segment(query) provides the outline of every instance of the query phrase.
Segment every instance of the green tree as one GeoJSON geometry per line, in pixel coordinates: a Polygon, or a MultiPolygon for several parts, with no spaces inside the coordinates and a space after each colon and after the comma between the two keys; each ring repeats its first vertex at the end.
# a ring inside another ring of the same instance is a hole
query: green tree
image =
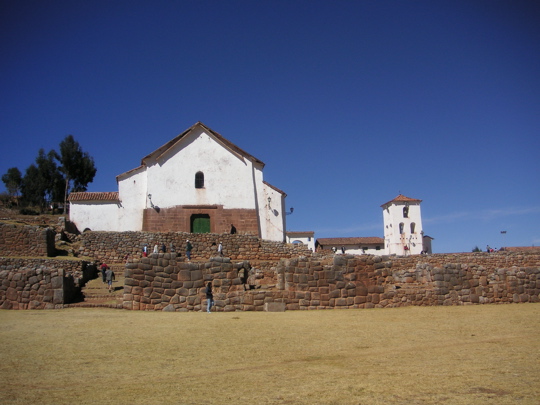
{"type": "Polygon", "coordinates": [[[25,174],[22,181],[22,200],[24,205],[29,205],[43,207],[45,200],[45,184],[41,176],[38,168],[35,164],[31,164],[26,170],[25,174]]]}
{"type": "Polygon", "coordinates": [[[19,169],[15,167],[8,169],[7,173],[2,176],[2,181],[3,181],[10,196],[18,197],[21,190],[22,182],[22,175],[19,169]]]}
{"type": "Polygon", "coordinates": [[[58,155],[53,149],[46,155],[44,149],[40,149],[35,162],[27,169],[22,182],[22,186],[23,202],[27,205],[39,206],[42,212],[49,202],[53,202],[61,200],[63,196],[64,186],[65,182],[56,162],[58,155]]]}
{"type": "Polygon", "coordinates": [[[71,191],[86,191],[88,183],[92,182],[96,172],[93,158],[87,152],[83,152],[79,144],[72,135],[68,135],[60,144],[60,153],[58,159],[61,165],[60,170],[63,173],[65,182],[64,199],[64,207],[67,207],[67,197],[71,186],[71,191]]]}

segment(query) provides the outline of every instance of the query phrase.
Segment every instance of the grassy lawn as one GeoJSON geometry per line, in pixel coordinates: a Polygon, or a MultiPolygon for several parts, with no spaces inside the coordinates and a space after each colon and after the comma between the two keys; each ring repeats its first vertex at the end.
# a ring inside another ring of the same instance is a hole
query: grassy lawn
{"type": "Polygon", "coordinates": [[[169,313],[77,308],[54,311],[0,311],[0,404],[352,404],[540,404],[540,304],[515,304],[452,307],[416,307],[362,310],[291,311],[283,313],[244,312],[222,313],[169,313]]]}

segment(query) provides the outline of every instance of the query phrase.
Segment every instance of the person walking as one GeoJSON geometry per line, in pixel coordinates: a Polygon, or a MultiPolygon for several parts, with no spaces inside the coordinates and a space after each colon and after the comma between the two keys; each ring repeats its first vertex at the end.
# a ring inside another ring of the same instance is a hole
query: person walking
{"type": "Polygon", "coordinates": [[[102,264],[101,262],[100,268],[102,276],[102,279],[103,283],[106,283],[106,271],[108,268],[107,264],[103,262],[102,264]]]}
{"type": "Polygon", "coordinates": [[[207,283],[206,289],[205,291],[207,303],[207,313],[211,313],[211,308],[214,304],[212,288],[212,283],[211,281],[207,283]]]}
{"type": "Polygon", "coordinates": [[[107,284],[108,284],[109,293],[112,292],[113,289],[112,285],[113,281],[115,278],[114,272],[109,268],[107,268],[106,272],[105,272],[107,284]]]}
{"type": "Polygon", "coordinates": [[[221,241],[220,240],[218,247],[218,249],[217,250],[220,256],[223,257],[223,246],[221,241]]]}
{"type": "Polygon", "coordinates": [[[191,245],[189,238],[186,243],[186,256],[189,262],[191,259],[191,252],[193,248],[192,243],[191,245]]]}

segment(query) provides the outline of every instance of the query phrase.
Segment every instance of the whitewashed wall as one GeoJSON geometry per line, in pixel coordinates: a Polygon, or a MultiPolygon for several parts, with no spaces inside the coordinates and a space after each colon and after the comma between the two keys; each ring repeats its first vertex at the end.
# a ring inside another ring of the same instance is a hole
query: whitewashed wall
{"type": "Polygon", "coordinates": [[[383,209],[383,217],[385,241],[385,249],[387,254],[395,254],[399,255],[414,254],[419,254],[423,251],[422,238],[422,225],[420,203],[409,203],[409,209],[408,218],[403,218],[403,209],[405,206],[405,202],[396,202],[390,204],[388,207],[383,209]],[[404,223],[403,230],[403,234],[400,234],[399,224],[404,223]],[[411,234],[411,223],[415,223],[415,231],[411,234]],[[409,251],[404,250],[404,246],[409,246],[409,251]]]}
{"type": "Polygon", "coordinates": [[[261,182],[263,189],[262,196],[259,192],[259,217],[261,220],[261,234],[263,239],[285,242],[285,203],[283,194],[268,185],[261,182]],[[271,198],[270,202],[268,202],[268,198],[271,198]]]}
{"type": "Polygon", "coordinates": [[[315,252],[315,239],[313,235],[309,234],[304,235],[298,234],[296,234],[292,236],[287,235],[286,238],[287,243],[301,243],[305,245],[313,252],[315,252]]]}
{"type": "Polygon", "coordinates": [[[152,200],[154,204],[162,208],[170,207],[178,205],[208,205],[212,204],[223,205],[225,209],[231,208],[250,209],[255,209],[255,196],[253,171],[259,171],[263,168],[254,168],[252,162],[235,153],[218,142],[200,128],[195,129],[163,155],[155,160],[147,160],[147,193],[153,194],[152,200]],[[204,188],[195,189],[195,174],[200,171],[204,174],[204,188]]]}
{"type": "Polygon", "coordinates": [[[70,219],[77,227],[81,232],[88,228],[93,231],[116,231],[119,229],[118,216],[119,208],[116,203],[105,203],[79,202],[76,204],[70,203],[70,219]]]}
{"type": "Polygon", "coordinates": [[[119,194],[121,202],[121,206],[118,212],[118,217],[119,231],[138,231],[142,230],[143,216],[143,210],[150,206],[147,194],[147,181],[145,168],[142,166],[117,177],[118,180],[119,194]]]}

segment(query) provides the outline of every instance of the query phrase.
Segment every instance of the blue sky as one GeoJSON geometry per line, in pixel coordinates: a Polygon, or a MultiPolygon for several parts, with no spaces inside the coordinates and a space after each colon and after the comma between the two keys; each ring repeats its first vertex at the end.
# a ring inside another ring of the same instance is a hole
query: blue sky
{"type": "Polygon", "coordinates": [[[315,232],[315,237],[383,236],[381,205],[399,194],[422,200],[423,231],[434,238],[434,252],[462,252],[478,246],[540,246],[540,3],[533,1],[360,1],[160,1],[54,1],[0,1],[0,137],[0,175],[15,166],[23,172],[35,160],[39,148],[58,150],[59,143],[70,133],[95,160],[97,174],[88,191],[117,191],[115,176],[138,166],[142,158],[199,120],[265,163],[264,179],[287,193],[287,205],[295,210],[287,219],[287,230],[315,232]]]}

